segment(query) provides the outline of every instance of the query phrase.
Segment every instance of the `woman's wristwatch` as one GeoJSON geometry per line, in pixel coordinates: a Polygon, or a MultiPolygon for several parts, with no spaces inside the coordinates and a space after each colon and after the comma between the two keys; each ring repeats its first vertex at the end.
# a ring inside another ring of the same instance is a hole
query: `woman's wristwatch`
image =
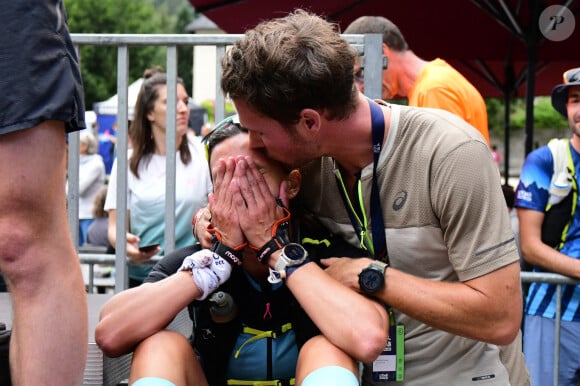
{"type": "Polygon", "coordinates": [[[308,253],[302,245],[295,243],[287,243],[282,249],[274,268],[273,269],[279,273],[281,278],[285,279],[298,268],[311,261],[308,258],[308,253]]]}

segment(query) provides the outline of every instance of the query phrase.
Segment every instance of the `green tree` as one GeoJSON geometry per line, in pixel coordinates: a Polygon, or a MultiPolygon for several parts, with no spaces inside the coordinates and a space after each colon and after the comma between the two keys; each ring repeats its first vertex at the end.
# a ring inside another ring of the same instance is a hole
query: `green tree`
{"type": "MultiPolygon", "coordinates": [[[[163,33],[162,22],[163,18],[156,10],[151,0],[65,0],[65,5],[67,10],[69,26],[71,33],[101,33],[144,34],[163,33]]],[[[117,92],[117,47],[101,46],[82,46],[80,50],[82,73],[85,89],[85,100],[87,109],[91,109],[94,103],[106,99],[117,92]]],[[[129,48],[129,76],[131,82],[141,77],[145,69],[158,64],[166,67],[165,51],[163,47],[147,46],[129,48]]]]}
{"type": "MultiPolygon", "coordinates": [[[[193,80],[193,46],[180,46],[178,49],[178,73],[185,83],[187,87],[188,92],[192,94],[193,80]]],[[[186,28],[189,23],[193,20],[194,14],[193,7],[187,3],[178,7],[176,16],[175,17],[175,25],[173,33],[179,34],[183,34],[187,33],[186,28]]]]}
{"type": "MultiPolygon", "coordinates": [[[[551,97],[542,96],[540,97],[536,97],[534,101],[534,129],[557,129],[567,126],[567,121],[555,110],[551,104],[551,97]]],[[[512,123],[512,127],[517,128],[521,128],[525,127],[526,112],[525,109],[525,101],[521,98],[518,102],[517,108],[511,116],[512,123]]]]}

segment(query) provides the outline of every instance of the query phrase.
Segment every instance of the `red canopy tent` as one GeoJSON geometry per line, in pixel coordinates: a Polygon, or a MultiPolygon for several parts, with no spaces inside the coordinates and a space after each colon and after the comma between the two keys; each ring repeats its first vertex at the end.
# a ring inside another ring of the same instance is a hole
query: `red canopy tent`
{"type": "MultiPolygon", "coordinates": [[[[526,153],[531,152],[533,141],[533,99],[535,95],[549,95],[554,85],[561,82],[562,73],[569,68],[580,66],[580,22],[575,23],[580,6],[576,0],[559,1],[525,0],[477,0],[415,1],[365,0],[287,0],[283,1],[265,0],[189,0],[198,13],[202,13],[228,33],[241,33],[263,20],[282,16],[297,8],[309,10],[339,24],[342,29],[359,16],[368,15],[378,15],[387,17],[398,25],[412,50],[421,58],[428,60],[438,57],[445,59],[465,75],[480,91],[485,97],[503,97],[507,106],[511,96],[525,96],[527,101],[526,153]],[[566,21],[577,24],[570,36],[561,41],[547,40],[540,31],[539,21],[542,11],[553,5],[563,6],[573,14],[573,18],[566,21]]],[[[508,168],[509,146],[506,142],[506,174],[508,168]]],[[[506,129],[509,129],[509,117],[506,113],[506,129]]],[[[509,141],[509,130],[506,130],[506,141],[509,141]]]]}

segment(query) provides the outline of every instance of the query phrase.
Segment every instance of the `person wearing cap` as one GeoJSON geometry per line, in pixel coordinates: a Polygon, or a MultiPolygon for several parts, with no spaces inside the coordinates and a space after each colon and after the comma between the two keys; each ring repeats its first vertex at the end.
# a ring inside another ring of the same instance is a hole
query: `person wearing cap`
{"type": "MultiPolygon", "coordinates": [[[[551,272],[580,279],[580,213],[572,204],[577,202],[577,180],[575,171],[580,169],[580,67],[565,71],[562,83],[553,88],[551,99],[553,107],[568,119],[571,136],[563,140],[553,140],[547,145],[536,149],[527,156],[522,169],[516,195],[515,204],[518,214],[521,246],[524,259],[535,267],[535,272],[551,272]],[[556,235],[555,247],[547,238],[547,229],[554,229],[557,223],[562,224],[556,235]],[[559,174],[559,163],[569,172],[563,182],[552,177],[559,174]],[[570,193],[558,195],[556,188],[570,193]],[[564,144],[558,151],[557,143],[564,144]]],[[[555,314],[558,302],[555,284],[534,282],[530,286],[525,304],[524,335],[524,352],[533,385],[548,385],[553,383],[555,314]]],[[[580,285],[564,285],[562,290],[559,365],[559,385],[577,385],[579,381],[580,365],[577,357],[580,350],[580,285]]]]}
{"type": "MultiPolygon", "coordinates": [[[[362,34],[377,33],[383,35],[383,54],[388,60],[387,68],[383,69],[382,84],[382,99],[408,98],[408,105],[422,107],[438,108],[449,111],[461,117],[479,131],[489,145],[488,117],[484,99],[479,92],[463,75],[441,58],[427,61],[417,56],[409,47],[399,28],[390,20],[381,16],[362,16],[352,22],[345,30],[344,34],[362,34]]],[[[355,63],[355,71],[357,84],[364,94],[363,73],[359,63],[355,63]]]]}

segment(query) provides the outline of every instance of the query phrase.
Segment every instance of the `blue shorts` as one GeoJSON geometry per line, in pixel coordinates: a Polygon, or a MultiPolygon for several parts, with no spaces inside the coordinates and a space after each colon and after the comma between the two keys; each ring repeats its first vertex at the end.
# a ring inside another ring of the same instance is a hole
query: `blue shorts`
{"type": "Polygon", "coordinates": [[[2,41],[0,48],[0,89],[2,93],[0,100],[0,135],[33,127],[47,120],[56,120],[65,122],[67,132],[79,130],[85,127],[83,89],[78,59],[68,31],[65,9],[62,0],[19,0],[2,2],[2,10],[0,14],[0,34],[2,41]]]}
{"type": "MultiPolygon", "coordinates": [[[[533,315],[525,315],[525,325],[523,347],[526,362],[533,386],[553,385],[554,356],[554,336],[555,320],[533,315]]],[[[578,373],[580,369],[580,322],[562,321],[560,333],[559,386],[576,386],[579,380],[578,373]]]]}

